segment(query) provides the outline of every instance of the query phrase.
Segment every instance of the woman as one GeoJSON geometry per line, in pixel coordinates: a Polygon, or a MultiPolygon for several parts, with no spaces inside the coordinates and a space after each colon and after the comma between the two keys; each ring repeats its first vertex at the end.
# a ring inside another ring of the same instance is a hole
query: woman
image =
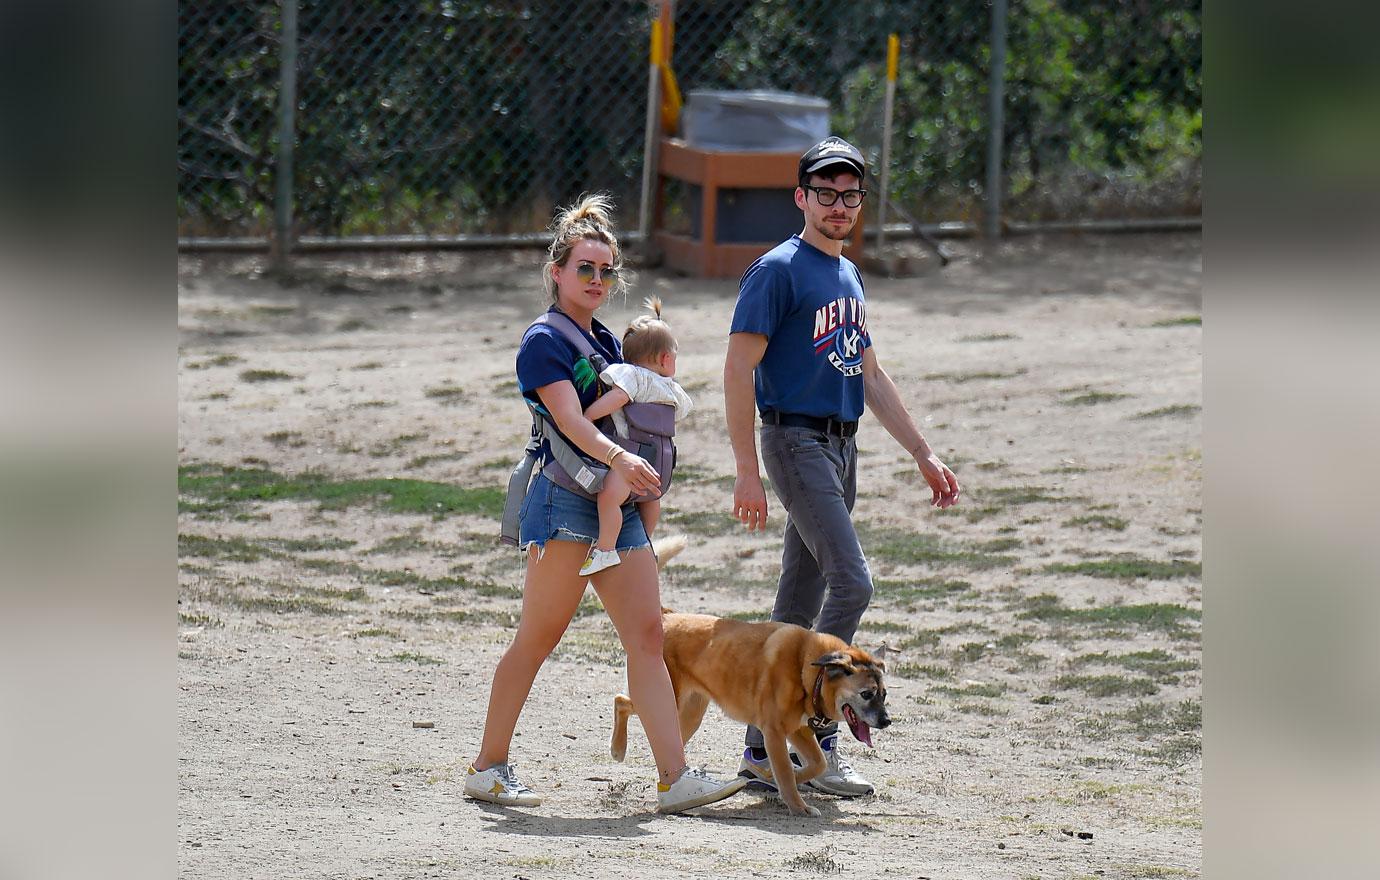
{"type": "MultiPolygon", "coordinates": [[[[519,781],[509,760],[509,749],[516,722],[541,664],[559,642],[591,579],[627,654],[628,691],[639,712],[658,770],[658,812],[673,813],[721,800],[740,790],[746,779],[722,781],[687,765],[672,687],[662,655],[661,607],[657,568],[648,535],[633,503],[623,504],[623,525],[615,546],[623,562],[588,578],[578,573],[599,530],[597,504],[537,475],[521,508],[520,545],[528,552],[522,611],[516,636],[495,670],[481,750],[469,769],[464,790],[468,797],[503,805],[536,806],[541,798],[519,781]]],[[[582,413],[599,395],[593,369],[558,331],[541,323],[527,329],[517,355],[518,382],[525,396],[543,404],[563,436],[590,457],[609,464],[637,493],[659,486],[659,474],[643,459],[624,450],[603,434],[582,413]]],[[[559,214],[542,279],[553,308],[571,317],[610,363],[622,362],[620,342],[593,314],[621,284],[618,273],[621,252],[611,227],[609,199],[596,194],[559,214]]]]}

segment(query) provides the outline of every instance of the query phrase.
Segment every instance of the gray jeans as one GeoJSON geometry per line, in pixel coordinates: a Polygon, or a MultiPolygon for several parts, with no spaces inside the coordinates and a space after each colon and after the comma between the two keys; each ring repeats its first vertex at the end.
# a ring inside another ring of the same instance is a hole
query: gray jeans
{"type": "MultiPolygon", "coordinates": [[[[871,599],[874,585],[851,518],[856,495],[857,452],[855,438],[843,438],[808,428],[766,425],[760,428],[763,462],[773,489],[787,513],[781,574],[771,618],[837,636],[851,644],[860,620],[871,599]]],[[[764,745],[760,730],[749,726],[745,741],[748,746],[760,748],[764,745]]],[[[816,732],[821,736],[835,732],[837,724],[816,732]]]]}

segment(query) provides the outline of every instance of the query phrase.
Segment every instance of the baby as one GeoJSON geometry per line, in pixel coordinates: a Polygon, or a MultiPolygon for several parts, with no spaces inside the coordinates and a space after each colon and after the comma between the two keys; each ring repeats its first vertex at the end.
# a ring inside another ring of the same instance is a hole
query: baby
{"type": "MultiPolygon", "coordinates": [[[[661,317],[661,303],[658,297],[650,297],[643,303],[654,314],[639,316],[631,322],[622,340],[624,363],[612,364],[600,376],[611,387],[584,412],[592,422],[611,414],[620,437],[628,437],[628,424],[622,409],[628,402],[674,404],[676,420],[682,418],[692,410],[692,400],[674,379],[678,345],[668,326],[661,317]]],[[[610,470],[597,497],[599,535],[580,571],[584,577],[619,564],[616,543],[622,524],[621,506],[631,494],[629,485],[617,471],[610,470]]],[[[638,511],[649,537],[659,518],[660,502],[656,499],[638,502],[638,511]]]]}

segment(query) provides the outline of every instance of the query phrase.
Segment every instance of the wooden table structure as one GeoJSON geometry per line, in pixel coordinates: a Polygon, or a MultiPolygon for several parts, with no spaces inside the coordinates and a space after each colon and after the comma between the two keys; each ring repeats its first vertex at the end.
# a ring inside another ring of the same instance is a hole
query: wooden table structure
{"type": "MultiPolygon", "coordinates": [[[[663,138],[659,144],[653,228],[655,242],[666,266],[696,277],[737,278],[757,258],[790,235],[800,231],[800,223],[787,230],[764,230],[764,240],[752,242],[716,242],[720,191],[730,189],[762,189],[779,190],[782,198],[789,201],[797,183],[798,153],[709,151],[692,148],[679,138],[663,138]],[[665,231],[663,222],[665,187],[668,178],[700,186],[699,230],[697,235],[685,235],[665,231]]],[[[856,263],[862,256],[863,218],[861,214],[843,253],[856,263]]]]}

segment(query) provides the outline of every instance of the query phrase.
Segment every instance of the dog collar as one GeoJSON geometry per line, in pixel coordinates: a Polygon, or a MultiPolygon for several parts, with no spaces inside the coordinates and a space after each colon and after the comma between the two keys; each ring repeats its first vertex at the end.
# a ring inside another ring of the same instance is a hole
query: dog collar
{"type": "Polygon", "coordinates": [[[828,723],[832,720],[827,716],[821,703],[822,684],[825,673],[825,669],[821,668],[818,674],[814,685],[812,697],[812,708],[815,714],[811,720],[815,722],[819,725],[823,725],[828,723]]]}

